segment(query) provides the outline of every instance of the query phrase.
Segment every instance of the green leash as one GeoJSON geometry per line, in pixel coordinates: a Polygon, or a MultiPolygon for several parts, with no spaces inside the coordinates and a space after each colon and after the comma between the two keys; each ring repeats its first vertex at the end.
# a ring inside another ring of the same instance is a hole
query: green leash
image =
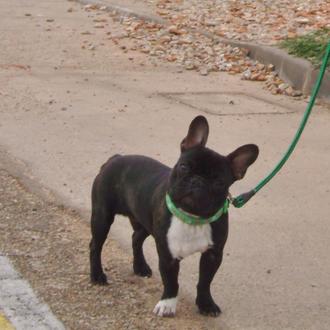
{"type": "Polygon", "coordinates": [[[309,103],[303,116],[303,118],[297,131],[288,149],[282,158],[272,171],[253,189],[234,198],[230,196],[227,198],[224,204],[214,215],[209,218],[203,218],[189,214],[176,207],[167,193],[166,196],[166,204],[171,213],[186,223],[192,225],[202,225],[214,222],[219,219],[224,214],[228,213],[229,203],[231,203],[237,208],[242,207],[262,188],[277,174],[289,158],[296,146],[305,127],[313,107],[323,79],[326,69],[327,63],[330,57],[330,43],[329,41],[320,71],[318,78],[313,90],[309,103]]]}
{"type": "Polygon", "coordinates": [[[326,50],[318,78],[313,90],[309,103],[303,116],[303,118],[297,131],[288,149],[282,158],[272,171],[253,189],[236,197],[231,200],[232,204],[237,208],[244,206],[251,198],[273,178],[280,170],[286,162],[292,153],[296,146],[299,140],[307,122],[313,107],[323,79],[326,69],[328,61],[330,57],[330,41],[326,50]]]}

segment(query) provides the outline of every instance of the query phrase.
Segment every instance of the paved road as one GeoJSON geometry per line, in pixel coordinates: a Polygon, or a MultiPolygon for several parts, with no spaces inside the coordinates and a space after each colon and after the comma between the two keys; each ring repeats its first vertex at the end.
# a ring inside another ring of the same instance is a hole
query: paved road
{"type": "MultiPolygon", "coordinates": [[[[286,148],[298,124],[306,103],[271,95],[258,84],[242,81],[237,77],[224,74],[214,74],[204,77],[192,72],[182,72],[174,66],[150,61],[143,55],[117,47],[105,32],[120,33],[122,27],[112,22],[104,29],[95,29],[93,19],[101,17],[82,11],[79,5],[62,0],[24,3],[18,0],[0,3],[0,59],[0,97],[0,135],[2,160],[12,172],[25,177],[31,188],[39,186],[46,194],[49,190],[59,200],[88,214],[90,207],[90,185],[99,167],[112,153],[137,153],[154,157],[172,166],[179,154],[179,144],[191,119],[198,114],[205,113],[211,125],[209,146],[225,155],[243,143],[257,143],[261,150],[260,158],[247,174],[247,178],[233,188],[233,193],[247,190],[267,173],[286,148]]],[[[220,319],[204,321],[213,329],[327,329],[330,322],[330,285],[328,277],[330,267],[328,239],[330,235],[329,219],[330,145],[330,113],[327,109],[317,108],[297,150],[281,174],[242,210],[231,210],[231,227],[223,267],[218,273],[213,285],[214,296],[224,312],[220,319]]],[[[184,260],[181,275],[181,293],[193,299],[197,274],[197,256],[184,260]]],[[[126,250],[130,248],[130,234],[127,221],[120,217],[113,227],[112,234],[126,250]]],[[[157,259],[151,240],[146,247],[147,255],[155,271],[157,259]]]]}

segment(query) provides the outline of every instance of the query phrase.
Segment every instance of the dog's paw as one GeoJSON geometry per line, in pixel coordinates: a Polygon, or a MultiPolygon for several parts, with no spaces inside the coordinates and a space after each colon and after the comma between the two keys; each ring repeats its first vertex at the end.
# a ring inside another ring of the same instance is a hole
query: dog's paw
{"type": "Polygon", "coordinates": [[[134,273],[139,276],[144,277],[151,277],[152,275],[152,271],[148,264],[144,263],[146,264],[140,265],[142,264],[134,265],[133,267],[134,273]]]}
{"type": "Polygon", "coordinates": [[[157,315],[157,316],[168,317],[174,317],[176,312],[177,298],[178,297],[173,297],[175,298],[164,299],[159,301],[156,305],[153,311],[153,313],[157,315]]]}
{"type": "Polygon", "coordinates": [[[200,314],[207,316],[217,317],[221,314],[221,310],[217,304],[215,304],[213,300],[206,302],[196,301],[196,303],[199,309],[200,314]]]}
{"type": "Polygon", "coordinates": [[[96,274],[91,275],[91,282],[92,284],[101,285],[106,285],[108,284],[107,277],[103,272],[102,273],[96,274]]]}

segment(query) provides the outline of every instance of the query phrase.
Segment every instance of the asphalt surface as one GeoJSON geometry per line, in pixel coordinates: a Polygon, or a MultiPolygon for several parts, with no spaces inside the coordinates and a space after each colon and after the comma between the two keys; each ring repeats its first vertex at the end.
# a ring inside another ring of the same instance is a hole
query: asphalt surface
{"type": "MultiPolygon", "coordinates": [[[[0,51],[2,62],[0,79],[1,89],[0,121],[1,161],[3,166],[21,178],[28,187],[80,211],[87,222],[90,209],[90,186],[100,166],[110,155],[116,153],[148,155],[172,166],[179,155],[179,145],[192,118],[198,114],[206,115],[211,125],[209,147],[225,155],[246,142],[259,144],[261,155],[243,181],[233,187],[233,193],[245,191],[258,182],[274,165],[288,145],[297,127],[307,103],[278,96],[273,96],[256,84],[225,74],[214,74],[203,78],[193,72],[182,72],[172,65],[150,62],[144,55],[118,48],[108,37],[105,32],[117,33],[122,28],[112,21],[105,31],[94,28],[93,14],[84,12],[79,5],[62,1],[31,2],[27,5],[15,0],[9,4],[0,3],[0,38],[3,46],[0,51]],[[95,47],[90,49],[82,49],[85,39],[95,47]],[[244,113],[246,105],[254,111],[244,113]]],[[[330,322],[329,252],[329,185],[330,179],[329,112],[326,108],[316,107],[302,140],[293,156],[283,171],[244,208],[230,210],[231,226],[223,265],[213,283],[214,297],[224,311],[218,319],[204,319],[208,329],[328,329],[330,322]]],[[[181,293],[193,307],[199,258],[195,256],[184,260],[180,277],[181,293]]],[[[130,231],[126,220],[118,218],[111,233],[125,251],[130,251],[130,231]]],[[[151,239],[146,246],[146,254],[158,281],[157,258],[151,239]]]]}

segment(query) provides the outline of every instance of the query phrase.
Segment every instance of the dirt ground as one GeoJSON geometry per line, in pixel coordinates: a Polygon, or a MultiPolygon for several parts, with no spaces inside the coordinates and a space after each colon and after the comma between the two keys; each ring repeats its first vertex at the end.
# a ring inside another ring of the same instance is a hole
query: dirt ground
{"type": "Polygon", "coordinates": [[[72,210],[66,209],[48,202],[26,190],[22,184],[5,170],[0,169],[0,243],[0,251],[10,258],[19,272],[27,279],[38,294],[49,305],[52,310],[68,329],[168,329],[206,329],[203,325],[203,317],[197,314],[197,309],[188,305],[184,300],[180,302],[177,318],[167,319],[156,317],[151,313],[161,294],[161,285],[157,280],[141,278],[133,275],[131,264],[131,256],[122,251],[112,239],[108,240],[104,250],[105,269],[108,275],[110,284],[106,286],[94,286],[89,283],[88,244],[90,237],[88,222],[84,221],[72,210]]]}

